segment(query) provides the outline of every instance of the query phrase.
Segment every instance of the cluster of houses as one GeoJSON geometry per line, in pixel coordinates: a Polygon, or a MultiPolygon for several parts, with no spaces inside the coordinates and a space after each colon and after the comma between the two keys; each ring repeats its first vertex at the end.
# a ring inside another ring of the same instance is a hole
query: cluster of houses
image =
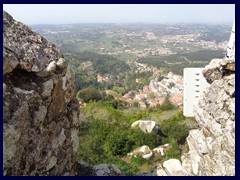
{"type": "Polygon", "coordinates": [[[150,81],[149,85],[145,85],[142,90],[137,91],[139,92],[130,91],[122,96],[121,98],[116,99],[121,100],[126,102],[130,105],[133,105],[134,102],[138,102],[139,106],[143,109],[147,109],[147,106],[151,107],[155,107],[158,105],[162,105],[166,97],[169,95],[171,103],[176,106],[181,107],[182,107],[183,99],[183,77],[179,75],[177,75],[171,72],[170,72],[160,81],[158,81],[158,77],[150,81]]]}
{"type": "Polygon", "coordinates": [[[174,42],[173,46],[179,46],[181,42],[182,43],[186,43],[190,44],[194,46],[201,46],[201,47],[214,50],[219,49],[225,50],[228,42],[226,41],[218,42],[218,43],[214,41],[208,41],[202,40],[199,38],[205,34],[202,33],[190,33],[192,34],[178,35],[167,35],[162,37],[161,40],[164,43],[170,43],[174,42]]]}
{"type": "MultiPolygon", "coordinates": [[[[147,64],[139,63],[135,61],[136,68],[136,72],[141,72],[152,71],[153,73],[153,78],[150,82],[149,84],[144,86],[143,89],[136,91],[131,90],[120,98],[116,98],[114,99],[119,100],[127,102],[129,106],[133,105],[135,103],[133,102],[138,102],[139,106],[143,109],[145,109],[149,106],[150,107],[155,107],[159,105],[162,105],[166,97],[169,96],[169,98],[172,104],[179,107],[182,107],[183,101],[183,77],[179,75],[177,75],[171,72],[163,76],[161,72],[161,71],[154,67],[148,66],[147,64]]],[[[106,82],[111,78],[107,75],[102,75],[98,74],[97,77],[97,82],[106,82]]],[[[140,80],[138,77],[135,81],[139,84],[140,80]]]]}

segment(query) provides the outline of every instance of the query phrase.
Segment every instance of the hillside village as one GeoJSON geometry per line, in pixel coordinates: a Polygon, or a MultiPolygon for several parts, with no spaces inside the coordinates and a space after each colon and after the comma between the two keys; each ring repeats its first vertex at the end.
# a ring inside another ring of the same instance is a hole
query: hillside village
{"type": "MultiPolygon", "coordinates": [[[[162,104],[167,96],[171,97],[170,98],[171,103],[177,107],[181,108],[182,107],[183,95],[183,77],[170,72],[164,75],[162,73],[160,70],[154,67],[149,66],[145,64],[134,62],[137,68],[136,67],[135,73],[142,72],[151,71],[153,74],[149,84],[144,86],[143,89],[136,91],[131,90],[125,94],[121,97],[115,97],[116,100],[121,100],[127,102],[129,106],[133,105],[135,103],[133,102],[138,102],[139,106],[143,109],[145,109],[148,107],[155,107],[162,104]]],[[[109,75],[102,75],[98,74],[97,77],[97,82],[101,83],[102,82],[106,82],[112,77],[109,75]]],[[[136,78],[135,82],[139,83],[140,79],[136,78]]],[[[107,89],[106,93],[110,92],[107,89]]]]}

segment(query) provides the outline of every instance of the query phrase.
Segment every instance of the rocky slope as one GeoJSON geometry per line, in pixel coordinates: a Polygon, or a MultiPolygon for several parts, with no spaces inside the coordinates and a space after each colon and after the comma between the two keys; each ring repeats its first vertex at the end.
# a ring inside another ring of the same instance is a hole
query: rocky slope
{"type": "Polygon", "coordinates": [[[74,75],[68,66],[63,56],[56,47],[56,46],[25,25],[16,21],[8,14],[4,11],[3,16],[3,49],[4,61],[3,65],[4,117],[4,122],[3,126],[4,130],[4,175],[76,175],[76,154],[78,147],[78,102],[75,98],[75,80],[74,75]]]}
{"type": "Polygon", "coordinates": [[[163,166],[159,165],[156,172],[158,176],[171,175],[187,175],[194,176],[192,175],[203,176],[231,176],[235,175],[235,60],[213,59],[210,64],[205,67],[203,74],[207,81],[210,85],[202,95],[194,108],[194,115],[199,125],[198,129],[191,130],[187,139],[187,143],[189,147],[189,152],[181,157],[181,162],[175,159],[171,159],[163,163],[163,166]]]}
{"type": "Polygon", "coordinates": [[[208,176],[211,175],[235,175],[235,60],[227,60],[215,59],[203,70],[203,74],[210,86],[200,99],[194,109],[194,115],[199,124],[200,128],[196,130],[191,131],[187,139],[190,151],[186,156],[182,157],[184,172],[188,174],[208,176]]]}

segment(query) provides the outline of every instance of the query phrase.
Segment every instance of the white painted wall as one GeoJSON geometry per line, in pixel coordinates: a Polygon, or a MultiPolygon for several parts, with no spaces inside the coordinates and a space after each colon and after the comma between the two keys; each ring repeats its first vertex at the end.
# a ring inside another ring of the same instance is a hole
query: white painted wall
{"type": "Polygon", "coordinates": [[[198,100],[200,96],[200,95],[207,86],[209,86],[202,74],[202,69],[204,68],[185,68],[184,71],[184,85],[183,104],[183,112],[184,116],[188,117],[192,117],[194,116],[193,111],[193,106],[198,100]]]}

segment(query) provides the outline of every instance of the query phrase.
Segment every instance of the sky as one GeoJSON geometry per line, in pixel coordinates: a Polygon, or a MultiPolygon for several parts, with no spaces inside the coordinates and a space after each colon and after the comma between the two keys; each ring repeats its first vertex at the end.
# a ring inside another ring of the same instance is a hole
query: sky
{"type": "Polygon", "coordinates": [[[60,24],[83,23],[217,23],[215,24],[224,23],[232,23],[235,17],[235,4],[3,4],[3,9],[13,16],[13,18],[26,24],[60,24]]]}

